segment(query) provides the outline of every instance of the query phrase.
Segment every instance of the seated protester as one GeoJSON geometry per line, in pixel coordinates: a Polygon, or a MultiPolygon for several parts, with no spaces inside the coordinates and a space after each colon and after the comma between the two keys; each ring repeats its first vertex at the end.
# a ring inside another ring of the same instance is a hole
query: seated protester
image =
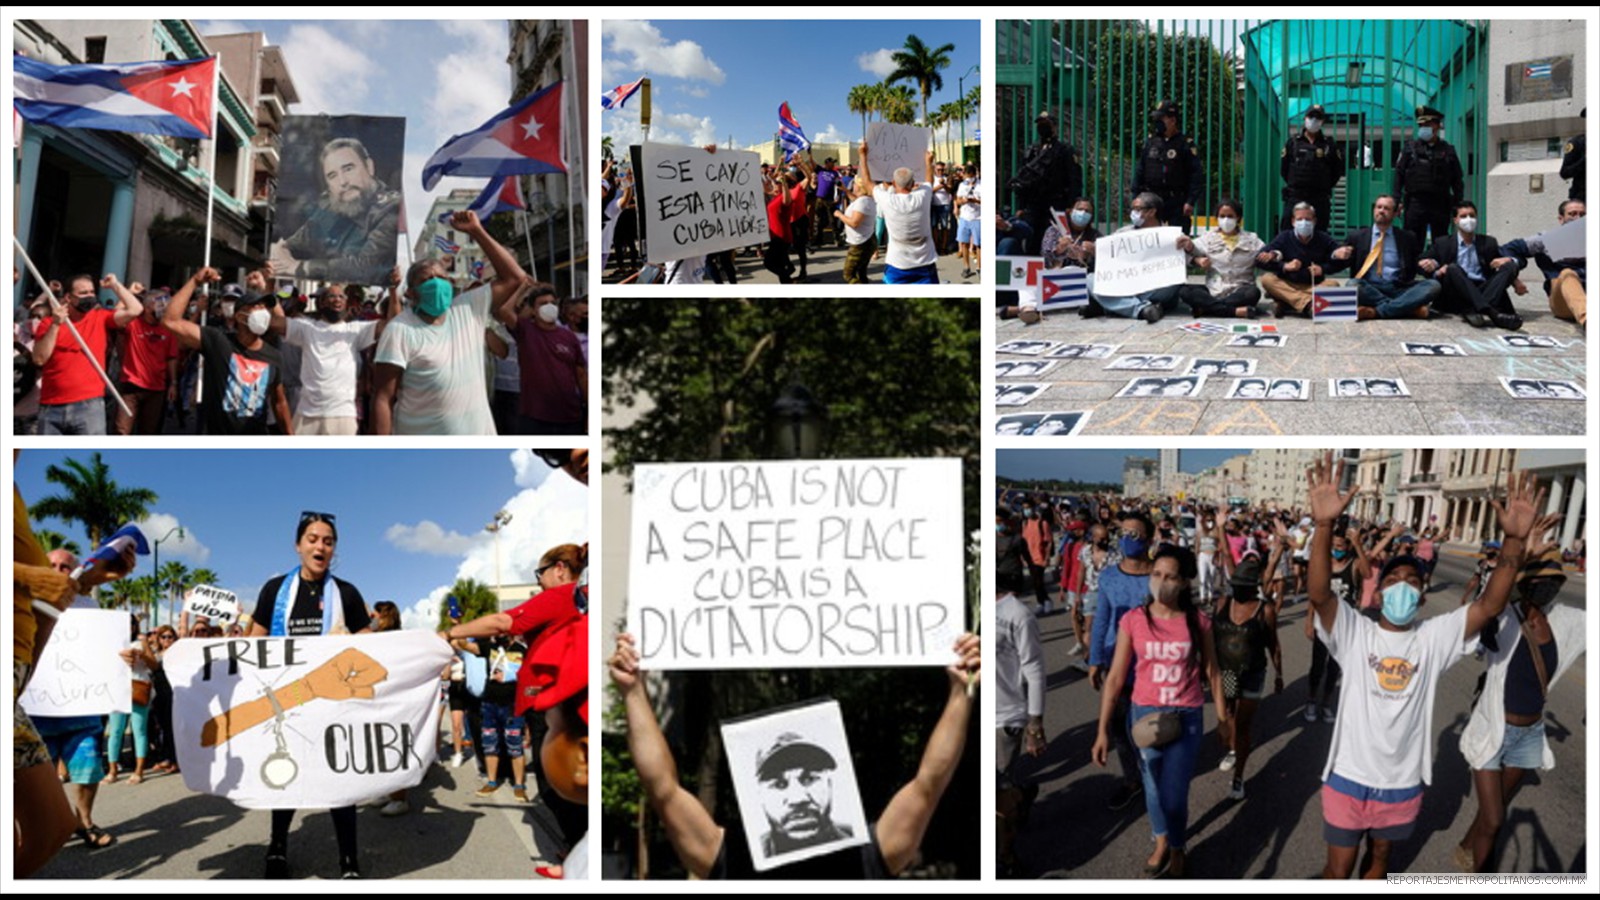
{"type": "Polygon", "coordinates": [[[1546,500],[1531,471],[1508,475],[1506,501],[1493,503],[1503,536],[1501,560],[1481,600],[1418,622],[1417,614],[1424,596],[1425,564],[1412,555],[1398,555],[1386,561],[1377,578],[1382,613],[1376,622],[1340,603],[1331,587],[1333,529],[1359,489],[1340,492],[1343,461],[1336,467],[1329,451],[1312,470],[1308,496],[1314,527],[1309,564],[1309,597],[1317,634],[1327,645],[1328,653],[1353,675],[1344,681],[1321,793],[1327,856],[1322,878],[1344,880],[1354,871],[1363,838],[1368,845],[1363,878],[1386,878],[1392,843],[1412,837],[1432,768],[1431,725],[1436,694],[1445,669],[1476,651],[1478,634],[1504,613],[1531,534],[1544,534],[1556,520],[1538,515],[1546,500]]]}
{"type": "MultiPolygon", "coordinates": [[[[925,154],[925,183],[916,184],[911,169],[903,167],[892,172],[893,185],[876,188],[874,196],[879,213],[884,219],[887,236],[887,251],[884,284],[938,284],[937,259],[931,224],[932,192],[928,184],[933,180],[933,153],[931,149],[925,154]]],[[[863,143],[860,150],[862,177],[871,179],[867,144],[863,143]]]]}
{"type": "Polygon", "coordinates": [[[1178,296],[1188,305],[1195,316],[1255,318],[1261,293],[1255,282],[1255,257],[1264,250],[1264,244],[1256,234],[1241,230],[1242,204],[1237,200],[1225,199],[1218,203],[1215,212],[1220,226],[1219,230],[1206,232],[1194,241],[1199,255],[1195,262],[1207,272],[1205,285],[1183,285],[1178,296]]]}
{"type": "Polygon", "coordinates": [[[201,403],[206,433],[216,435],[267,435],[269,408],[286,434],[295,434],[283,382],[283,367],[280,351],[265,340],[277,300],[271,292],[242,296],[231,303],[230,329],[193,323],[186,318],[189,303],[198,286],[221,281],[218,270],[206,267],[189,279],[170,300],[161,323],[185,349],[199,350],[203,381],[201,403]]]}
{"type": "Polygon", "coordinates": [[[1438,302],[1439,308],[1447,312],[1461,313],[1468,323],[1479,329],[1491,324],[1507,330],[1519,330],[1523,321],[1516,313],[1508,293],[1522,267],[1516,258],[1504,253],[1493,237],[1476,233],[1478,209],[1471,201],[1461,201],[1456,207],[1452,233],[1436,238],[1428,256],[1418,261],[1418,267],[1438,280],[1444,286],[1438,302]]]}
{"type": "Polygon", "coordinates": [[[1413,233],[1393,227],[1393,221],[1398,212],[1398,203],[1392,195],[1381,194],[1374,201],[1372,227],[1351,232],[1333,257],[1339,261],[1350,261],[1356,270],[1351,282],[1358,287],[1358,316],[1359,320],[1412,318],[1427,319],[1429,304],[1436,300],[1442,289],[1439,283],[1430,279],[1418,279],[1418,263],[1421,250],[1413,233]]]}
{"type": "Polygon", "coordinates": [[[949,690],[944,711],[930,735],[914,777],[891,798],[870,829],[870,843],[804,859],[759,872],[754,869],[751,848],[738,828],[726,829],[679,780],[678,767],[648,695],[633,636],[620,633],[608,668],[625,706],[628,745],[643,790],[681,862],[694,878],[719,880],[784,879],[829,880],[890,878],[900,875],[916,860],[922,840],[941,798],[960,764],[969,723],[976,701],[967,694],[969,679],[975,679],[980,671],[980,643],[977,635],[963,634],[952,648],[960,661],[945,670],[949,690]]]}
{"type": "Polygon", "coordinates": [[[515,338],[521,377],[518,427],[521,434],[583,434],[587,409],[587,378],[582,349],[573,332],[558,325],[559,308],[554,287],[525,276],[523,282],[495,311],[495,317],[515,338]],[[531,308],[533,315],[518,315],[523,307],[531,308]]]}
{"type": "MultiPolygon", "coordinates": [[[[52,294],[60,301],[51,315],[34,326],[33,362],[40,367],[38,430],[41,435],[102,435],[106,434],[105,383],[95,368],[96,362],[105,371],[111,330],[123,329],[140,316],[143,306],[130,291],[117,291],[118,302],[114,309],[106,309],[98,301],[93,276],[81,275],[70,280],[71,295],[52,294]],[[80,345],[66,324],[69,319],[84,343],[80,345]]],[[[105,275],[100,284],[109,290],[118,285],[115,275],[105,275]]]]}
{"type": "Polygon", "coordinates": [[[363,351],[374,346],[384,330],[388,318],[400,313],[398,291],[400,275],[397,267],[391,274],[390,302],[386,304],[384,320],[349,320],[346,284],[329,284],[317,296],[316,318],[305,315],[286,317],[280,305],[273,308],[272,332],[285,340],[285,354],[290,347],[299,349],[299,390],[293,418],[295,434],[352,436],[358,434],[357,393],[363,351]]]}
{"type": "Polygon", "coordinates": [[[1028,246],[1033,240],[1035,232],[1033,225],[1029,220],[1029,212],[1023,209],[1008,217],[1002,214],[995,217],[997,255],[1004,256],[1024,255],[1028,246]]]}
{"type": "Polygon", "coordinates": [[[1066,230],[1062,229],[1059,223],[1051,223],[1044,233],[1041,243],[1041,251],[1046,269],[1056,269],[1068,266],[1077,266],[1093,273],[1095,264],[1095,242],[1101,235],[1093,226],[1094,212],[1093,201],[1085,196],[1076,199],[1065,217],[1067,224],[1066,230]]]}
{"type": "MultiPolygon", "coordinates": [[[[1586,322],[1586,261],[1583,257],[1553,260],[1547,255],[1542,241],[1532,238],[1512,240],[1501,246],[1502,251],[1518,259],[1523,267],[1531,257],[1544,276],[1544,288],[1549,299],[1551,312],[1558,318],[1576,322],[1582,327],[1586,322]]],[[[1586,207],[1583,200],[1569,199],[1558,206],[1558,222],[1562,224],[1585,217],[1586,207]]]]}
{"type": "Polygon", "coordinates": [[[874,186],[868,179],[857,178],[852,181],[848,205],[844,211],[832,210],[832,217],[839,221],[848,247],[843,268],[845,282],[851,284],[869,284],[868,265],[878,245],[875,234],[875,226],[877,219],[877,207],[873,195],[874,186]]]}
{"type": "MultiPolygon", "coordinates": [[[[1153,325],[1177,305],[1182,284],[1174,284],[1130,296],[1107,296],[1096,291],[1092,292],[1089,302],[1078,310],[1081,316],[1089,318],[1105,315],[1127,318],[1139,318],[1153,325]]],[[[1164,201],[1160,195],[1146,190],[1135,197],[1130,209],[1131,224],[1115,232],[1119,234],[1143,228],[1159,227],[1165,224],[1160,218],[1164,201]]],[[[1194,253],[1194,245],[1187,235],[1180,235],[1175,243],[1178,248],[1190,254],[1194,253]]]]}
{"type": "Polygon", "coordinates": [[[1256,265],[1267,272],[1260,279],[1261,289],[1274,300],[1273,315],[1279,318],[1292,314],[1310,318],[1312,312],[1313,287],[1317,285],[1337,286],[1338,282],[1326,280],[1326,274],[1344,269],[1346,263],[1334,258],[1340,244],[1325,231],[1318,228],[1315,208],[1307,202],[1299,202],[1292,208],[1293,222],[1291,229],[1279,233],[1257,256],[1256,265]]]}

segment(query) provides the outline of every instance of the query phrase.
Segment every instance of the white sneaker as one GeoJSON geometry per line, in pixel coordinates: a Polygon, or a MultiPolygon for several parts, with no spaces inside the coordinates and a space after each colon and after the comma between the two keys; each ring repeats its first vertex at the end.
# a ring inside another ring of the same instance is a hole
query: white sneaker
{"type": "Polygon", "coordinates": [[[1305,706],[1303,712],[1303,720],[1309,723],[1313,723],[1317,721],[1318,714],[1316,704],[1308,702],[1305,706]]]}
{"type": "Polygon", "coordinates": [[[405,800],[391,800],[381,810],[381,815],[388,817],[399,816],[409,813],[411,809],[409,802],[405,800]]]}
{"type": "Polygon", "coordinates": [[[1335,711],[1332,707],[1326,706],[1321,709],[1322,721],[1326,723],[1334,723],[1336,716],[1335,711]]]}
{"type": "Polygon", "coordinates": [[[451,768],[459,768],[463,763],[465,759],[464,755],[461,752],[457,751],[453,753],[451,760],[451,768]]]}
{"type": "Polygon", "coordinates": [[[1221,761],[1219,765],[1219,771],[1227,772],[1233,769],[1237,760],[1237,756],[1235,751],[1230,750],[1221,761]]]}
{"type": "Polygon", "coordinates": [[[376,808],[383,807],[390,802],[388,796],[380,796],[365,802],[362,805],[369,808],[376,808]]]}
{"type": "Polygon", "coordinates": [[[1038,607],[1037,615],[1042,616],[1046,616],[1052,614],[1054,610],[1054,606],[1053,602],[1047,601],[1047,602],[1038,607]]]}
{"type": "Polygon", "coordinates": [[[1069,655],[1077,655],[1082,654],[1085,648],[1081,643],[1075,642],[1073,646],[1069,651],[1069,655]]]}
{"type": "Polygon", "coordinates": [[[1081,658],[1071,663],[1070,667],[1086,674],[1088,673],[1090,666],[1086,660],[1081,658]]]}

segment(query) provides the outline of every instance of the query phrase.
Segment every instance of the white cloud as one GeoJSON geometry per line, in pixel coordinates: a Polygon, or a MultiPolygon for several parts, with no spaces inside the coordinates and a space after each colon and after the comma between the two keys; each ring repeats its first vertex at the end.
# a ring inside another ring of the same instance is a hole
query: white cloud
{"type": "Polygon", "coordinates": [[[696,85],[691,86],[680,86],[680,90],[684,93],[692,97],[700,99],[704,99],[709,97],[709,89],[696,85]]]}
{"type": "MultiPolygon", "coordinates": [[[[658,108],[653,118],[650,136],[651,142],[697,146],[718,142],[717,130],[711,117],[679,112],[663,114],[658,108]]],[[[642,142],[644,134],[639,118],[638,110],[630,107],[608,113],[606,117],[606,134],[611,135],[619,153],[628,146],[642,142]]]]}
{"type": "Polygon", "coordinates": [[[360,104],[369,94],[369,79],[381,76],[380,67],[357,46],[342,40],[320,25],[301,24],[290,27],[286,38],[280,45],[293,76],[300,100],[294,110],[295,114],[336,114],[358,112],[360,104]]]}
{"type": "Polygon", "coordinates": [[[813,136],[813,140],[818,143],[846,143],[852,139],[843,132],[838,129],[835,124],[830,122],[824,129],[813,136]]]}
{"type": "Polygon", "coordinates": [[[485,52],[481,50],[469,50],[447,55],[435,65],[434,92],[427,105],[437,129],[440,145],[450,136],[472,130],[507,107],[510,100],[510,85],[504,69],[484,65],[485,52]]]}
{"type": "Polygon", "coordinates": [[[177,518],[168,514],[156,513],[136,523],[151,544],[162,539],[160,550],[162,557],[168,560],[181,559],[195,566],[202,566],[209,560],[211,549],[201,542],[192,529],[185,526],[182,537],[175,533],[167,535],[181,524],[177,518]]]}
{"type": "Polygon", "coordinates": [[[861,70],[875,75],[881,79],[886,78],[895,71],[897,67],[893,59],[894,50],[882,48],[871,52],[861,54],[855,59],[861,70]]]}
{"type": "Polygon", "coordinates": [[[248,32],[253,30],[245,26],[242,22],[231,20],[212,20],[198,23],[196,27],[203,36],[236,34],[248,32]]]}
{"type": "Polygon", "coordinates": [[[452,530],[448,532],[436,523],[429,520],[423,520],[415,525],[393,524],[385,533],[385,539],[392,545],[405,552],[444,556],[453,556],[465,554],[477,543],[481,542],[481,538],[461,534],[452,530]]]}
{"type": "Polygon", "coordinates": [[[438,23],[442,31],[446,34],[464,39],[469,43],[485,49],[508,47],[509,41],[506,24],[503,20],[445,19],[438,23]]]}
{"type": "MultiPolygon", "coordinates": [[[[403,193],[409,232],[401,238],[414,244],[426,224],[427,216],[435,199],[444,196],[454,189],[469,188],[476,192],[481,191],[486,183],[486,179],[455,176],[444,176],[432,191],[425,191],[420,187],[422,170],[432,150],[426,152],[406,153],[404,158],[403,193]]],[[[400,250],[401,260],[405,258],[404,250],[400,250]]]]}
{"type": "Polygon", "coordinates": [[[703,81],[719,85],[726,80],[726,73],[707,56],[699,44],[688,39],[669,44],[659,30],[647,21],[607,20],[603,23],[603,35],[609,46],[605,70],[609,81],[627,69],[655,77],[672,77],[703,81]]]}
{"type": "Polygon", "coordinates": [[[527,489],[538,489],[553,470],[538,456],[526,449],[518,449],[511,453],[510,458],[515,474],[515,483],[520,487],[527,489]]]}

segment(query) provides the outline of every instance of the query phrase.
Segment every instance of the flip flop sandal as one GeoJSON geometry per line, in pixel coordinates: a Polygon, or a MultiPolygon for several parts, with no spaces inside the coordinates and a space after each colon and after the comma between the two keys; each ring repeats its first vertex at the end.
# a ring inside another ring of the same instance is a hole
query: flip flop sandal
{"type": "Polygon", "coordinates": [[[106,848],[114,845],[117,841],[116,837],[97,826],[93,826],[87,829],[80,828],[75,831],[76,836],[81,839],[86,847],[91,850],[106,848]]]}
{"type": "Polygon", "coordinates": [[[131,776],[130,776],[127,782],[128,785],[137,785],[143,782],[143,775],[136,774],[131,776]]]}
{"type": "Polygon", "coordinates": [[[1171,865],[1172,859],[1172,853],[1169,848],[1155,865],[1147,863],[1143,868],[1143,873],[1144,877],[1152,879],[1159,879],[1167,873],[1171,865]]]}

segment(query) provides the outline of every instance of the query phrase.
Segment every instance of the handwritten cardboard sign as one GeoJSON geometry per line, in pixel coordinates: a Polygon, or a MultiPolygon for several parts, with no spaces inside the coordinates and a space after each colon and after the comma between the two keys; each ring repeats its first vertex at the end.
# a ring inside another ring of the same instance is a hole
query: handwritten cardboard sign
{"type": "Polygon", "coordinates": [[[232,592],[208,585],[197,585],[186,594],[185,610],[192,621],[199,616],[205,616],[211,623],[225,627],[238,620],[240,610],[237,595],[232,592]]]}
{"type": "Polygon", "coordinates": [[[249,809],[339,808],[419,784],[436,757],[440,710],[437,693],[441,673],[454,657],[447,643],[429,631],[401,631],[378,634],[277,638],[181,639],[163,657],[174,692],[174,741],[185,784],[190,790],[221,796],[249,809]]]}
{"type": "Polygon", "coordinates": [[[1099,238],[1096,242],[1097,258],[1095,292],[1106,296],[1123,297],[1142,293],[1170,285],[1183,283],[1186,277],[1186,255],[1175,245],[1183,229],[1168,226],[1126,230],[1099,238]]]}
{"type": "Polygon", "coordinates": [[[752,245],[767,240],[767,220],[758,153],[723,149],[712,154],[700,148],[647,142],[642,149],[642,196],[640,205],[650,261],[672,261],[752,245]]]}
{"type": "Polygon", "coordinates": [[[868,125],[867,138],[869,170],[873,179],[880,182],[891,181],[895,170],[902,167],[907,168],[912,172],[914,182],[921,183],[927,178],[927,152],[931,145],[932,129],[874,121],[868,125]]]}
{"type": "Polygon", "coordinates": [[[952,646],[964,624],[961,464],[955,459],[646,464],[635,467],[629,581],[628,630],[635,636],[645,667],[662,670],[913,665],[944,665],[953,661],[952,646]]]}
{"type": "Polygon", "coordinates": [[[58,717],[96,715],[132,711],[131,670],[118,654],[129,646],[130,620],[127,611],[69,609],[61,614],[21,699],[24,710],[32,716],[58,717]]]}

